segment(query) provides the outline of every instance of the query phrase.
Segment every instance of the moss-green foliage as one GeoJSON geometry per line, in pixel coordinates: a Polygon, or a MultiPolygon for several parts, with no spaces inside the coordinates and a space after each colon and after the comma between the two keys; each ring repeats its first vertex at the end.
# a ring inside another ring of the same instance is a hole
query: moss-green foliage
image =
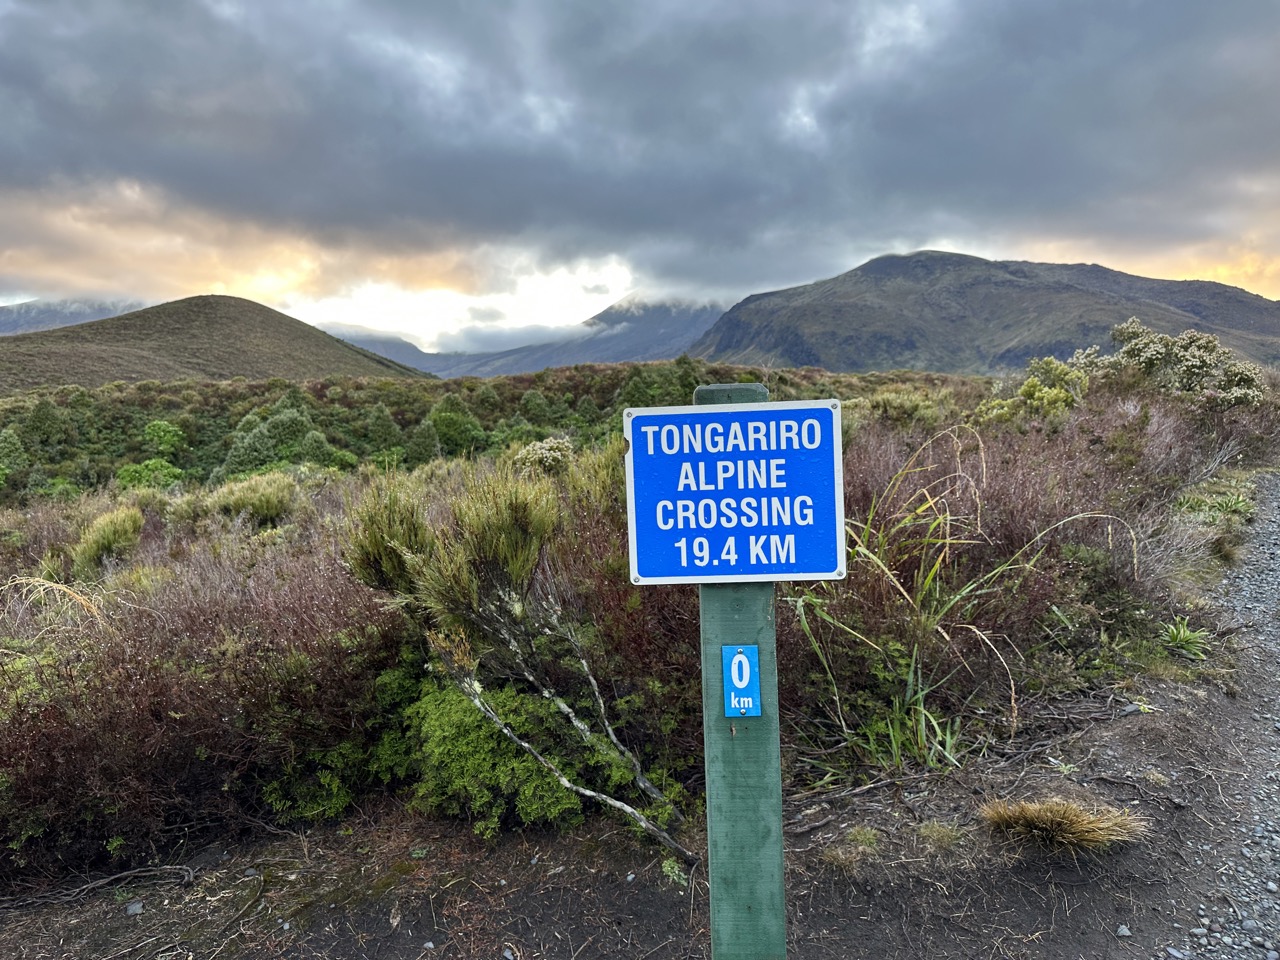
{"type": "Polygon", "coordinates": [[[410,565],[414,599],[446,628],[461,631],[471,644],[487,648],[496,641],[495,630],[526,628],[526,600],[544,546],[557,525],[560,504],[549,481],[517,477],[507,469],[479,470],[449,502],[450,522],[439,529],[437,548],[428,556],[417,557],[410,565]]]}
{"type": "Polygon", "coordinates": [[[369,411],[365,420],[363,435],[370,454],[385,452],[402,445],[404,435],[384,403],[376,403],[369,411]]]}
{"type": "Polygon", "coordinates": [[[410,479],[392,477],[372,487],[359,509],[370,529],[352,532],[348,560],[369,584],[406,583],[398,591],[421,625],[434,662],[451,681],[450,702],[429,681],[421,707],[409,712],[413,742],[409,764],[421,801],[431,809],[470,811],[487,833],[509,812],[525,822],[555,820],[578,810],[577,801],[567,793],[534,752],[579,788],[657,806],[659,819],[675,816],[674,808],[641,774],[637,761],[609,736],[609,707],[589,666],[600,644],[595,629],[577,621],[561,607],[557,583],[548,577],[547,548],[561,523],[562,491],[546,475],[520,474],[501,464],[495,467],[468,466],[444,497],[447,505],[432,528],[415,534],[429,545],[424,552],[399,551],[388,543],[392,527],[409,528],[425,520],[410,479]]]}
{"type": "MultiPolygon", "coordinates": [[[[406,713],[410,759],[407,772],[416,783],[413,790],[414,806],[431,813],[467,816],[475,821],[476,833],[492,837],[504,822],[565,825],[581,818],[581,802],[576,795],[564,789],[548,770],[506,737],[456,688],[427,682],[421,698],[406,713]]],[[[541,745],[564,766],[567,774],[580,778],[581,772],[566,762],[564,749],[554,749],[561,739],[562,720],[548,701],[509,688],[485,691],[488,700],[518,735],[541,745]]]]}
{"type": "Polygon", "coordinates": [[[296,448],[296,460],[301,463],[311,463],[321,466],[339,466],[341,458],[338,450],[330,444],[322,432],[318,430],[313,429],[306,432],[296,448]]]}
{"type": "Polygon", "coordinates": [[[696,387],[708,381],[703,378],[700,365],[685,354],[671,364],[638,364],[631,368],[621,389],[619,397],[619,407],[633,407],[679,405],[692,403],[693,392],[696,387]]]}
{"type": "MultiPolygon", "coordinates": [[[[259,381],[110,383],[97,388],[64,387],[0,398],[0,437],[8,429],[19,443],[8,445],[13,463],[1,463],[0,505],[73,489],[91,491],[113,481],[121,467],[159,456],[181,469],[188,485],[304,461],[348,470],[362,460],[396,461],[410,468],[430,461],[435,450],[445,457],[502,450],[564,433],[580,448],[598,442],[618,429],[621,406],[689,402],[696,384],[760,378],[758,370],[688,360],[638,365],[584,365],[486,381],[331,378],[299,384],[280,380],[259,381]],[[367,436],[371,413],[380,403],[405,435],[385,450],[373,450],[367,436]],[[547,424],[535,424],[521,412],[522,398],[534,389],[546,400],[547,424]],[[261,434],[254,431],[285,414],[261,434]]],[[[986,388],[982,381],[928,374],[854,376],[806,370],[771,372],[768,377],[772,397],[780,400],[836,396],[852,401],[900,381],[911,391],[920,391],[944,412],[974,404],[986,388]]]]}
{"type": "Polygon", "coordinates": [[[143,513],[135,507],[120,507],[100,515],[90,523],[72,550],[72,571],[77,578],[86,580],[94,578],[100,571],[103,564],[109,560],[119,558],[137,546],[144,521],[143,513]]]}
{"type": "Polygon", "coordinates": [[[879,420],[907,429],[929,431],[935,430],[948,414],[954,412],[949,410],[945,391],[940,395],[913,385],[900,385],[894,384],[877,389],[868,400],[869,412],[879,420]]]}
{"type": "Polygon", "coordinates": [[[404,464],[409,470],[442,456],[440,438],[435,426],[430,419],[424,419],[408,432],[404,454],[404,464]]]}
{"type": "Polygon", "coordinates": [[[545,396],[540,390],[533,388],[523,394],[520,401],[520,414],[530,423],[536,425],[545,425],[551,423],[553,418],[553,413],[551,405],[545,396]]]}

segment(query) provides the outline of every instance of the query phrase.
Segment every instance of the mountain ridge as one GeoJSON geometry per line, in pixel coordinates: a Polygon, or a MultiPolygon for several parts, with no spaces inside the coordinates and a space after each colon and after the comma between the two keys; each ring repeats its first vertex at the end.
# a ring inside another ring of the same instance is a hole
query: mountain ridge
{"type": "Polygon", "coordinates": [[[817,366],[847,372],[908,368],[960,373],[998,373],[1018,368],[1037,355],[1065,356],[1091,344],[1107,345],[1110,328],[1135,315],[1151,328],[1175,335],[1190,327],[1217,335],[1228,346],[1261,363],[1280,363],[1280,303],[1213,281],[1169,281],[1138,277],[1093,264],[1042,264],[1029,261],[992,261],[966,254],[920,251],[877,257],[846,273],[810,284],[752,295],[734,305],[691,347],[691,354],[719,361],[780,366],[817,366]]]}
{"type": "Polygon", "coordinates": [[[710,328],[723,312],[722,305],[675,299],[648,300],[635,294],[631,294],[573,328],[577,335],[494,352],[424,354],[428,358],[421,368],[442,377],[511,375],[536,372],[547,367],[591,363],[635,362],[672,359],[687,351],[701,333],[710,328]]]}

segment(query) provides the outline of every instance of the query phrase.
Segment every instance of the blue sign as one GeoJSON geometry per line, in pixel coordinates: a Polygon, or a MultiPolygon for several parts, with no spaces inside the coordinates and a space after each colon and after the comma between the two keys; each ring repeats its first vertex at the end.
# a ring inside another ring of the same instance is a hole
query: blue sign
{"type": "Polygon", "coordinates": [[[757,645],[722,646],[722,656],[725,703],[725,717],[761,716],[761,687],[759,675],[759,654],[757,645]]]}
{"type": "Polygon", "coordinates": [[[824,400],[625,409],[624,432],[629,444],[626,460],[631,579],[638,584],[840,579],[846,576],[840,401],[824,400]]]}

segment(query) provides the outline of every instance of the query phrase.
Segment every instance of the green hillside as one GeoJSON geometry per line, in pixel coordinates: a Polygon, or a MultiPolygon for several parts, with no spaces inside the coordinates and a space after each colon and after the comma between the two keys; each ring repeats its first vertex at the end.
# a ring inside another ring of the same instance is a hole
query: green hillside
{"type": "Polygon", "coordinates": [[[338,376],[377,377],[421,377],[419,372],[349,344],[286,315],[249,300],[225,296],[196,296],[97,321],[9,337],[0,342],[0,394],[45,386],[74,385],[92,387],[115,381],[229,380],[234,378],[299,380],[338,376]]]}
{"type": "Polygon", "coordinates": [[[1258,362],[1280,364],[1280,304],[1237,288],[1201,281],[1161,281],[1131,276],[1096,266],[987,261],[978,257],[927,251],[904,256],[882,256],[838,277],[803,286],[748,297],[729,310],[694,346],[690,353],[723,362],[785,366],[812,365],[839,371],[913,369],[985,374],[1022,367],[1030,358],[1051,355],[1063,358],[1090,344],[1108,345],[1109,329],[1135,315],[1154,330],[1173,335],[1192,328],[1217,335],[1225,345],[1258,362]]]}

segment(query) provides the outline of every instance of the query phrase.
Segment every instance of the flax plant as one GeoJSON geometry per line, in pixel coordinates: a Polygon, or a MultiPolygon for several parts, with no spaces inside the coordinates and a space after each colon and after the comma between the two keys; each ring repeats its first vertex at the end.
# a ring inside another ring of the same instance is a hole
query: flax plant
{"type": "MultiPolygon", "coordinates": [[[[1036,568],[1056,531],[1065,525],[1088,520],[1102,520],[1126,528],[1137,568],[1137,536],[1120,519],[1104,514],[1082,512],[1049,525],[1000,562],[977,565],[974,551],[993,545],[984,531],[982,492],[987,483],[985,453],[980,436],[970,428],[955,427],[939,433],[916,450],[871,501],[863,517],[848,521],[849,577],[845,584],[826,583],[792,596],[800,629],[820,668],[829,699],[827,707],[832,732],[824,738],[878,766],[901,767],[908,759],[930,766],[957,766],[962,749],[959,721],[941,715],[930,703],[930,696],[942,688],[955,671],[941,679],[928,679],[931,652],[941,648],[959,660],[958,670],[977,675],[963,653],[965,643],[978,643],[1000,664],[1008,686],[1010,736],[1016,731],[1019,718],[1018,692],[1011,666],[1000,646],[1018,650],[1009,639],[984,626],[1005,597],[1014,596],[1036,568]],[[871,663],[871,672],[894,687],[882,707],[860,717],[851,715],[849,690],[843,690],[836,660],[849,651],[871,663]],[[927,459],[941,441],[950,447],[950,464],[927,459]]],[[[818,749],[815,763],[829,772],[828,747],[818,749]]]]}

